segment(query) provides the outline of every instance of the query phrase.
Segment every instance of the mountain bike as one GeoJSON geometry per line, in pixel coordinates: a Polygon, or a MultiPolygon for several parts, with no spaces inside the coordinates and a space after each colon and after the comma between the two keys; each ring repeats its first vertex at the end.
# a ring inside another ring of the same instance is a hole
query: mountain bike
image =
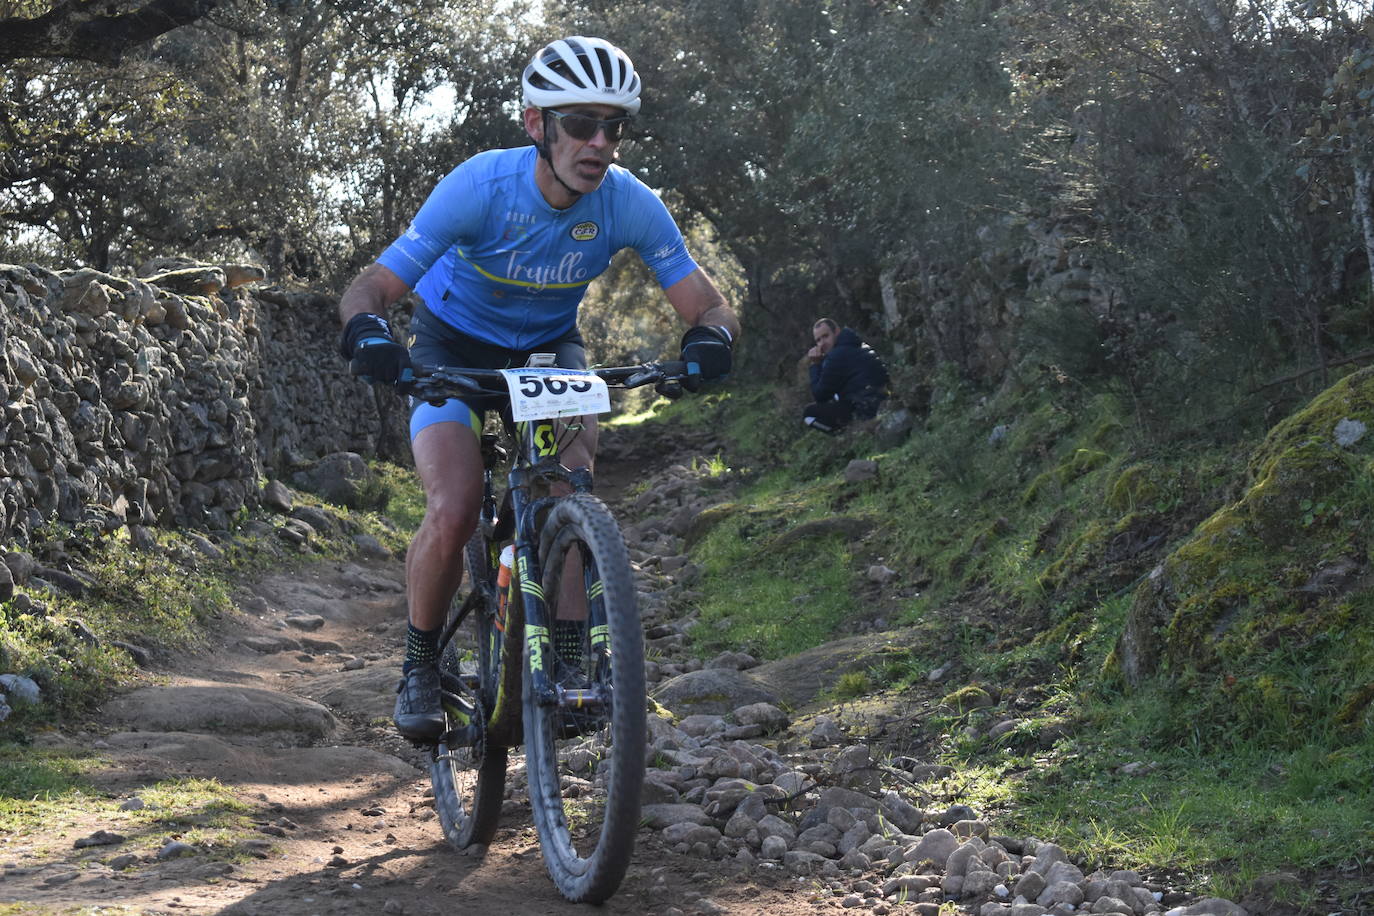
{"type": "Polygon", "coordinates": [[[434,402],[457,397],[479,410],[495,408],[502,415],[501,432],[481,434],[484,484],[478,527],[464,550],[471,590],[449,613],[440,637],[442,702],[447,726],[433,750],[431,777],[437,810],[447,841],[459,849],[492,841],[501,815],[509,752],[523,741],[530,802],[546,868],[560,892],[572,902],[603,902],[615,892],[626,873],[638,826],[645,765],[646,715],[643,641],[633,574],[621,531],[607,506],[593,494],[590,470],[564,468],[557,456],[580,427],[558,419],[609,411],[608,387],[632,388],[653,383],[660,392],[675,397],[687,376],[685,362],[666,362],[579,372],[538,365],[516,370],[420,369],[400,388],[410,396],[434,402]],[[470,620],[475,638],[474,650],[462,649],[454,636],[470,620]],[[512,560],[503,575],[502,554],[512,560]]]}

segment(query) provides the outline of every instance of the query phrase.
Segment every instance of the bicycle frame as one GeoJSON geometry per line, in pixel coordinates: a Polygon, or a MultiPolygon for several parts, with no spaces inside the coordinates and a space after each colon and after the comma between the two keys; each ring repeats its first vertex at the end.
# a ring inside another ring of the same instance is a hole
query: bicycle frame
{"type": "MultiPolygon", "coordinates": [[[[538,484],[549,490],[562,483],[572,492],[591,492],[593,479],[590,469],[568,469],[558,461],[559,443],[555,420],[518,422],[512,434],[518,447],[508,472],[505,498],[498,512],[493,485],[494,471],[501,458],[494,442],[483,441],[484,476],[482,506],[478,521],[494,544],[504,529],[514,534],[515,556],[513,583],[518,584],[528,662],[521,675],[531,678],[531,687],[542,706],[566,704],[591,710],[610,705],[603,686],[572,690],[557,685],[543,662],[552,656],[552,627],[542,589],[543,573],[539,562],[538,519],[561,495],[534,495],[538,484]]],[[[593,596],[594,583],[587,582],[589,627],[592,649],[600,656],[608,655],[604,605],[593,596]]],[[[482,595],[494,608],[497,595],[480,593],[487,583],[474,581],[468,598],[439,638],[441,654],[482,595]]],[[[498,696],[489,711],[488,726],[496,726],[509,719],[504,707],[507,702],[519,703],[519,697],[498,696]]],[[[494,655],[500,652],[499,642],[488,649],[494,655]]]]}
{"type": "MultiPolygon", "coordinates": [[[[524,743],[531,807],[548,871],[560,891],[570,902],[604,902],[620,885],[631,857],[639,817],[646,739],[642,632],[632,565],[615,517],[592,493],[590,469],[568,470],[559,459],[578,420],[532,419],[512,424],[511,414],[536,418],[547,413],[581,414],[604,409],[606,400],[590,386],[541,387],[538,373],[419,367],[403,391],[434,404],[457,396],[474,409],[500,409],[513,452],[508,458],[498,435],[480,435],[483,477],[477,532],[462,550],[473,586],[441,633],[441,674],[448,731],[438,741],[430,775],[446,839],[458,849],[492,841],[502,811],[509,749],[524,743]],[[597,751],[597,783],[588,831],[572,831],[562,792],[569,742],[597,751]],[[449,650],[456,631],[474,609],[478,610],[476,675],[463,670],[472,655],[449,650]],[[507,483],[498,506],[494,480],[504,472],[507,483]],[[557,617],[579,619],[568,627],[557,617]]],[[[652,384],[661,395],[678,396],[692,377],[681,361],[592,370],[608,387],[629,388],[652,384]]]]}
{"type": "MultiPolygon", "coordinates": [[[[611,705],[605,686],[568,690],[557,684],[544,664],[553,655],[552,626],[542,589],[543,575],[539,562],[539,516],[561,496],[535,494],[536,485],[565,487],[573,493],[592,491],[592,473],[586,468],[571,470],[559,463],[559,420],[547,419],[519,422],[506,429],[517,446],[509,468],[503,506],[495,506],[492,476],[501,456],[493,441],[481,435],[484,471],[483,494],[478,523],[493,544],[514,536],[516,563],[513,579],[520,590],[528,665],[521,666],[540,705],[567,705],[595,709],[611,705]]],[[[403,384],[403,389],[437,401],[459,396],[492,409],[509,403],[498,388],[484,387],[481,380],[491,381],[499,375],[495,370],[438,368],[422,370],[403,384]],[[425,382],[433,377],[438,386],[425,382]]],[[[671,397],[680,396],[688,365],[682,361],[594,370],[609,384],[625,389],[653,383],[659,392],[671,397]]],[[[598,583],[585,579],[590,643],[598,669],[610,658],[605,606],[597,599],[598,583]]],[[[442,655],[463,622],[481,600],[496,608],[498,598],[486,582],[474,581],[467,598],[440,635],[439,650],[442,655]]],[[[487,715],[487,727],[511,746],[520,743],[504,705],[521,699],[504,695],[499,688],[487,715]]],[[[500,652],[501,644],[490,647],[492,653],[500,652]]],[[[478,685],[464,677],[464,686],[478,685]]]]}

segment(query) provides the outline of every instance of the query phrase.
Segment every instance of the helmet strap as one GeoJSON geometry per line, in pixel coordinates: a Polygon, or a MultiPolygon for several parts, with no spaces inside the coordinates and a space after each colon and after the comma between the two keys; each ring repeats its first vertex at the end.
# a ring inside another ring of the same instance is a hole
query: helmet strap
{"type": "Polygon", "coordinates": [[[541,109],[541,116],[543,123],[543,141],[535,144],[539,154],[548,164],[551,173],[557,182],[563,186],[568,193],[574,197],[583,196],[584,192],[568,185],[558,174],[554,167],[549,148],[552,133],[556,132],[557,127],[548,116],[548,112],[541,109]]]}

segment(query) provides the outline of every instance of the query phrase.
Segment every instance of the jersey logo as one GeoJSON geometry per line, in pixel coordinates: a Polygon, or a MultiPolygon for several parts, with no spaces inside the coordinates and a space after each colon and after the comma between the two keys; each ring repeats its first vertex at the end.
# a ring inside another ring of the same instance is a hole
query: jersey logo
{"type": "Polygon", "coordinates": [[[570,231],[570,235],[574,240],[584,242],[593,240],[599,235],[599,227],[595,222],[589,221],[584,221],[573,226],[570,231]]]}

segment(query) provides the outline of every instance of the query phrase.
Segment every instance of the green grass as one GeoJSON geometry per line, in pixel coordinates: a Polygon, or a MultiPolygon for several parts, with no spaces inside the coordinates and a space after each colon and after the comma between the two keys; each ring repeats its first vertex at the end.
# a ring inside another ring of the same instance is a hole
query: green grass
{"type": "Polygon", "coordinates": [[[71,552],[81,552],[80,564],[93,581],[83,597],[51,592],[20,593],[0,606],[0,667],[32,678],[42,690],[43,702],[39,710],[19,705],[17,716],[0,728],[22,729],[41,717],[78,715],[102,699],[113,685],[134,674],[131,658],[111,641],[126,641],[153,650],[183,651],[201,644],[206,622],[227,612],[231,607],[225,563],[208,560],[176,535],[161,534],[162,549],[156,552],[135,551],[119,538],[93,539],[74,532],[63,539],[71,552]]]}
{"type": "Polygon", "coordinates": [[[402,520],[399,524],[376,513],[352,513],[305,494],[296,494],[296,504],[316,507],[336,519],[335,530],[312,538],[304,545],[292,545],[275,533],[280,517],[243,514],[238,536],[220,541],[221,556],[207,556],[187,532],[157,529],[155,550],[133,550],[123,529],[108,537],[88,529],[49,525],[32,550],[38,555],[59,553],[88,575],[90,583],[81,597],[39,589],[21,590],[0,606],[0,670],[28,676],[38,683],[43,701],[36,707],[13,702],[14,712],[0,727],[0,835],[50,837],[37,855],[72,855],[73,831],[98,827],[127,835],[124,851],[150,852],[174,837],[231,860],[243,855],[238,842],[252,829],[251,807],[213,780],[171,779],[136,789],[148,806],[138,811],[119,811],[122,800],[101,791],[91,777],[106,764],[98,755],[34,747],[31,736],[53,726],[64,729],[82,721],[112,690],[147,678],[113,642],[119,639],[165,655],[196,651],[205,646],[211,626],[234,615],[232,594],[245,579],[260,576],[264,570],[286,572],[310,562],[348,557],[355,551],[354,533],[371,532],[394,550],[403,550],[419,492],[410,473],[391,468],[382,479],[402,520]]]}
{"type": "Polygon", "coordinates": [[[392,465],[378,471],[378,485],[396,519],[374,511],[355,512],[325,503],[308,493],[293,493],[295,505],[318,508],[334,520],[333,530],[318,533],[303,545],[292,544],[275,532],[283,520],[278,515],[242,513],[234,537],[217,539],[221,556],[206,556],[189,532],[154,528],[155,549],[134,550],[123,527],[110,536],[87,527],[51,524],[36,534],[34,553],[58,554],[86,573],[91,583],[80,597],[43,589],[20,589],[10,601],[0,602],[0,670],[28,676],[38,684],[43,698],[39,707],[16,705],[14,715],[0,725],[0,739],[22,735],[42,725],[76,719],[88,713],[116,687],[141,677],[128,654],[112,643],[123,640],[164,656],[203,648],[209,625],[233,615],[232,595],[238,583],[261,575],[264,569],[282,574],[310,562],[351,557],[357,549],[353,535],[369,533],[399,555],[423,512],[423,498],[412,472],[392,465]]]}
{"type": "Polygon", "coordinates": [[[858,697],[866,694],[873,690],[874,686],[867,673],[860,671],[843,673],[836,682],[830,694],[836,702],[858,697]]]}
{"type": "Polygon", "coordinates": [[[998,830],[1055,839],[1092,862],[1115,867],[1171,867],[1187,873],[1196,887],[1238,900],[1254,876],[1282,868],[1368,871],[1374,854],[1374,686],[1374,598],[1359,590],[1336,601],[1293,597],[1318,562],[1370,557],[1367,519],[1374,506],[1367,448],[1346,460],[1350,483],[1329,497],[1293,498],[1292,530],[1277,546],[1255,539],[1244,556],[1218,560],[1250,609],[1229,632],[1196,638],[1218,660],[1196,670],[1180,662],[1136,691],[1124,691],[1114,651],[1143,581],[1215,512],[1245,496],[1246,469],[1260,440],[1149,439],[1113,396],[1036,380],[985,397],[952,377],[935,379],[932,409],[904,443],[884,445],[866,431],[833,438],[802,433],[771,386],[732,388],[707,405],[677,403],[640,423],[710,423],[734,440],[719,462],[749,469],[735,505],[692,549],[703,569],[701,619],[691,633],[693,649],[704,655],[730,647],[775,659],[850,632],[853,619],[877,613],[920,633],[920,650],[896,654],[833,685],[821,702],[844,702],[864,693],[929,704],[974,682],[1003,688],[998,708],[926,713],[891,751],[913,747],[957,768],[954,778],[928,788],[933,802],[965,801],[997,818],[998,830]],[[874,519],[869,535],[787,539],[790,534],[819,519],[874,519]],[[842,472],[855,457],[879,461],[878,480],[848,484],[842,472]],[[891,587],[869,588],[863,571],[879,557],[900,576],[891,587]],[[962,679],[932,686],[925,675],[951,660],[962,679]],[[996,741],[984,737],[990,725],[1009,717],[1018,724],[996,741]],[[1008,431],[995,445],[988,435],[998,425],[1008,431]],[[1144,765],[1132,776],[1120,768],[1133,761],[1144,765]]]}
{"type": "Polygon", "coordinates": [[[1333,868],[1367,862],[1374,849],[1374,792],[1371,786],[1371,743],[1337,749],[1315,746],[1281,755],[1261,746],[1209,752],[1204,734],[1190,747],[1130,752],[1132,734],[1111,728],[1094,744],[1073,744],[1045,754],[1024,756],[1007,749],[1000,764],[986,769],[969,794],[975,805],[1004,806],[1007,827],[1030,835],[1050,837],[1094,866],[1179,869],[1220,896],[1239,897],[1254,877],[1286,867],[1333,868]],[[1145,771],[1130,776],[1120,768],[1130,763],[1145,764],[1145,771]]]}
{"type": "MultiPolygon", "coordinates": [[[[802,431],[771,386],[739,387],[654,406],[619,423],[684,425],[725,431],[733,448],[697,459],[697,467],[742,483],[733,504],[691,549],[703,572],[691,650],[705,657],[729,648],[778,659],[855,631],[857,621],[879,617],[919,632],[918,649],[898,652],[833,684],[824,702],[890,698],[922,711],[889,747],[955,766],[955,776],[922,789],[934,804],[964,801],[995,818],[998,831],[1054,839],[1094,864],[1180,869],[1199,887],[1236,899],[1255,875],[1282,867],[1365,870],[1374,855],[1374,686],[1374,599],[1367,590],[1328,600],[1299,592],[1314,562],[1370,555],[1364,520],[1374,508],[1373,488],[1356,460],[1346,489],[1293,500],[1293,524],[1276,546],[1254,537],[1236,557],[1200,544],[1192,549],[1198,580],[1229,585],[1225,597],[1243,611],[1230,629],[1213,634],[1214,617],[1194,643],[1212,653],[1206,665],[1177,662],[1137,690],[1125,691],[1114,650],[1147,576],[1219,509],[1236,504],[1251,487],[1244,470],[1257,442],[1144,442],[1112,396],[1035,381],[985,397],[952,378],[940,378],[932,411],[904,442],[884,445],[869,431],[833,438],[802,431]],[[975,684],[987,687],[999,704],[991,709],[937,703],[975,684]],[[877,480],[848,482],[843,471],[855,457],[879,461],[877,480]],[[877,561],[899,572],[892,584],[877,586],[864,573],[877,561]],[[1010,717],[1017,725],[996,741],[986,737],[989,726],[1010,717]],[[951,661],[956,674],[934,685],[926,674],[951,661]],[[1009,432],[994,443],[988,433],[1001,425],[1009,432]]],[[[71,607],[10,625],[39,660],[46,644],[97,680],[124,675],[118,666],[105,672],[63,633],[62,615],[81,613],[103,631],[120,632],[119,608],[143,601],[139,626],[160,626],[189,641],[220,605],[215,581],[232,581],[219,565],[198,563],[211,580],[155,597],[124,581],[106,610],[71,607]]],[[[424,505],[410,472],[390,467],[380,477],[395,524],[358,512],[351,521],[401,546],[424,505]]],[[[341,542],[288,552],[271,540],[235,547],[228,572],[276,555],[292,562],[348,549],[341,542]]],[[[59,799],[80,790],[80,773],[52,763],[20,777],[59,799]]],[[[121,558],[115,572],[164,582],[178,567],[139,566],[121,558]]]]}
{"type": "Polygon", "coordinates": [[[71,850],[72,831],[84,822],[128,836],[122,851],[147,850],[163,845],[172,836],[207,849],[231,850],[240,835],[252,829],[252,808],[215,779],[175,778],[157,782],[130,792],[146,802],[141,810],[120,811],[124,799],[100,791],[91,780],[92,772],[107,764],[97,755],[67,751],[37,749],[17,742],[0,745],[0,834],[17,838],[39,832],[56,838],[44,852],[60,853],[71,850]]]}
{"type": "Polygon", "coordinates": [[[416,475],[411,469],[384,462],[375,462],[372,466],[379,479],[380,488],[385,495],[384,502],[385,524],[378,513],[363,513],[363,518],[367,527],[385,543],[398,541],[402,552],[408,534],[418,528],[425,511],[425,497],[416,475]]]}
{"type": "Polygon", "coordinates": [[[843,625],[856,614],[854,564],[846,538],[836,536],[809,538],[778,550],[777,537],[791,528],[786,505],[756,505],[754,510],[741,517],[731,519],[712,532],[701,546],[698,557],[709,571],[701,587],[709,596],[703,601],[701,621],[693,631],[694,648],[705,656],[727,649],[743,650],[764,659],[791,655],[846,633],[843,625]]]}
{"type": "Polygon", "coordinates": [[[0,800],[9,801],[59,796],[86,786],[84,775],[97,760],[93,757],[79,757],[64,753],[56,753],[16,744],[0,745],[0,800]]]}
{"type": "MultiPolygon", "coordinates": [[[[1374,731],[1362,725],[1339,725],[1335,715],[1342,693],[1319,686],[1333,680],[1308,658],[1279,653],[1269,661],[1270,684],[1305,682],[1311,705],[1282,731],[1274,724],[1277,710],[1246,710],[1225,695],[1226,682],[1163,682],[1125,694],[1103,684],[1091,665],[1065,666],[1040,690],[1042,714],[1025,716],[1018,729],[996,741],[961,734],[971,716],[931,720],[944,734],[942,759],[961,772],[963,797],[972,805],[999,813],[999,829],[1053,839],[1090,864],[1113,868],[1172,868],[1187,874],[1196,887],[1237,900],[1257,876],[1287,868],[1361,871],[1374,853],[1374,731]],[[1055,709],[1068,713],[1066,736],[1048,745],[1041,739],[1055,709]]],[[[1089,642],[1088,657],[1100,659],[1103,645],[1089,642]]],[[[1293,716],[1293,708],[1285,701],[1282,714],[1293,716]]],[[[999,666],[984,664],[983,674],[999,666]]]]}

